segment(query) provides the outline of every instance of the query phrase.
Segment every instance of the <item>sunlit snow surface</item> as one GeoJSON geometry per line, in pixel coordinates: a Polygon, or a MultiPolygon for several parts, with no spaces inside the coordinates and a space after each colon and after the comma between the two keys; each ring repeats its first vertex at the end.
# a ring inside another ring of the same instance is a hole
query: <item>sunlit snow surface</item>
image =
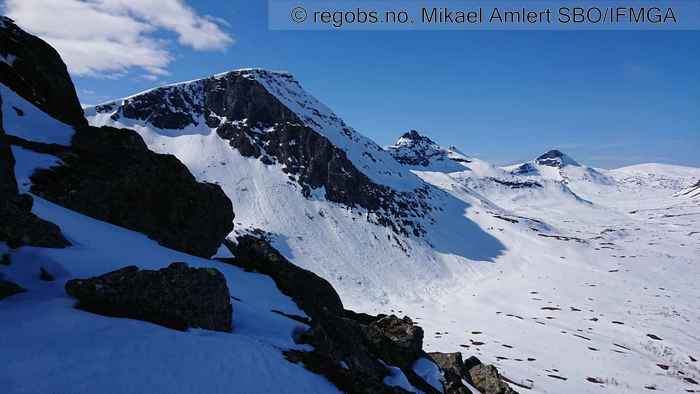
{"type": "MultiPolygon", "coordinates": [[[[152,150],[177,155],[198,179],[219,183],[234,203],[237,232],[259,227],[272,235],[275,246],[295,263],[328,279],[341,295],[346,306],[363,312],[408,314],[426,329],[426,346],[429,351],[460,351],[497,365],[507,377],[537,393],[640,393],[648,386],[672,393],[700,387],[683,379],[700,380],[700,343],[696,328],[700,323],[700,262],[700,210],[697,199],[673,196],[700,179],[700,170],[674,166],[651,165],[608,171],[581,166],[543,167],[534,176],[520,176],[475,158],[461,166],[465,169],[458,172],[415,171],[417,175],[443,192],[432,192],[430,204],[443,209],[432,214],[433,223],[425,223],[428,234],[423,239],[397,237],[387,228],[366,222],[366,212],[327,202],[320,190],[307,200],[279,166],[268,166],[255,159],[245,158],[208,128],[174,132],[157,129],[146,122],[112,121],[107,114],[88,113],[92,124],[130,127],[139,132],[152,150]],[[537,182],[537,187],[511,188],[501,182],[537,182]]],[[[300,100],[310,114],[315,103],[292,85],[267,87],[294,109],[300,100]]],[[[318,119],[316,127],[345,149],[364,151],[363,142],[334,140],[339,122],[324,123],[318,119]]],[[[381,166],[367,171],[367,161],[359,160],[355,165],[379,178],[381,166]]],[[[327,108],[321,107],[317,113],[328,114],[327,108]]]]}
{"type": "Polygon", "coordinates": [[[59,225],[74,246],[64,249],[21,248],[14,253],[12,265],[0,269],[3,275],[30,290],[0,302],[0,344],[3,366],[0,370],[0,384],[3,393],[141,393],[145,390],[162,393],[226,392],[249,393],[271,392],[299,393],[328,393],[338,391],[323,378],[285,360],[282,349],[301,348],[292,342],[292,331],[300,324],[270,311],[274,309],[298,315],[304,315],[290,299],[280,293],[269,277],[245,272],[235,267],[186,255],[162,247],[143,235],[97,221],[59,207],[36,197],[34,213],[59,225]],[[213,267],[225,274],[231,294],[241,301],[234,301],[234,332],[230,334],[203,330],[177,331],[137,320],[104,317],[72,308],[76,301],[65,294],[63,286],[67,279],[97,275],[129,265],[136,265],[145,269],[159,269],[174,261],[184,261],[195,267],[213,267]],[[41,266],[57,277],[54,282],[39,281],[39,271],[41,266]]]}

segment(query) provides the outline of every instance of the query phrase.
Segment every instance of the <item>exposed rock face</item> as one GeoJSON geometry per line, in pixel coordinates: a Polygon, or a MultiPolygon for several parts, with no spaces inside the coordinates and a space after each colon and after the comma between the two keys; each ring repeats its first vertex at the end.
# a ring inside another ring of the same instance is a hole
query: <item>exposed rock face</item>
{"type": "Polygon", "coordinates": [[[259,272],[269,276],[273,279],[280,290],[294,300],[297,305],[313,319],[323,316],[326,312],[335,315],[343,315],[343,305],[340,298],[328,281],[311,272],[295,266],[264,240],[258,239],[252,236],[247,235],[237,238],[238,244],[226,243],[236,257],[235,259],[226,261],[242,267],[248,270],[259,272]]]}
{"type": "Polygon", "coordinates": [[[0,82],[6,85],[30,102],[56,119],[70,125],[88,125],[84,115],[65,65],[56,51],[44,41],[20,29],[8,18],[0,16],[0,57],[9,61],[0,61],[0,82]]]}
{"type": "Polygon", "coordinates": [[[58,204],[98,219],[144,233],[165,246],[192,254],[207,257],[213,255],[226,235],[232,230],[234,217],[232,204],[218,185],[197,182],[184,165],[173,156],[157,154],[149,151],[140,136],[135,132],[127,129],[97,128],[86,126],[76,130],[70,150],[58,154],[62,160],[62,165],[36,171],[32,176],[32,192],[58,204]]]}
{"type": "MultiPolygon", "coordinates": [[[[376,215],[376,222],[392,228],[396,233],[421,235],[425,232],[418,219],[423,217],[431,210],[425,199],[430,190],[427,185],[412,192],[398,192],[388,187],[374,183],[348,159],[346,152],[333,144],[328,138],[309,127],[310,119],[303,120],[266,89],[257,78],[265,79],[274,83],[291,76],[259,70],[241,70],[183,84],[158,88],[124,100],[96,107],[97,113],[111,113],[114,120],[125,118],[146,121],[156,127],[175,132],[186,127],[205,125],[216,130],[217,134],[245,156],[257,158],[267,164],[283,164],[283,170],[301,185],[305,196],[310,198],[312,190],[324,188],[326,199],[352,207],[364,208],[376,215]]],[[[345,129],[348,136],[353,132],[349,129],[345,129]]]]}
{"type": "Polygon", "coordinates": [[[175,329],[200,328],[228,332],[232,331],[232,308],[229,291],[224,276],[218,270],[211,268],[198,269],[189,267],[184,263],[173,263],[159,271],[141,270],[135,266],[130,266],[100,276],[87,279],[76,279],[66,282],[65,289],[68,294],[78,299],[78,307],[96,313],[109,316],[134,318],[151,322],[175,329]]]}

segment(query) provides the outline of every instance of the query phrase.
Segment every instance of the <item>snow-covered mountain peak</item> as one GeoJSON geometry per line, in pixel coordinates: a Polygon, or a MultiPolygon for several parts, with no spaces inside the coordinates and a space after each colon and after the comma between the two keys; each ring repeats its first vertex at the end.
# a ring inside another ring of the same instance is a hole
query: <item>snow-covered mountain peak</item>
{"type": "Polygon", "coordinates": [[[429,146],[434,148],[439,149],[438,145],[428,137],[420,134],[417,130],[410,130],[402,135],[397,141],[394,146],[416,147],[417,146],[429,146]]]}
{"type": "Polygon", "coordinates": [[[105,103],[86,109],[86,114],[92,124],[100,125],[118,122],[129,128],[138,125],[153,127],[161,134],[171,136],[193,133],[208,133],[215,129],[219,134],[222,128],[247,128],[258,133],[268,131],[278,125],[287,124],[305,127],[327,139],[332,145],[345,152],[346,157],[363,173],[376,183],[388,186],[400,191],[409,191],[423,186],[422,182],[406,168],[402,166],[386,151],[374,142],[351,128],[330,109],[302,88],[301,84],[288,72],[250,68],[229,71],[204,78],[162,86],[121,99],[105,103]]]}
{"type": "Polygon", "coordinates": [[[559,168],[571,165],[572,166],[582,166],[568,155],[564,153],[559,150],[554,149],[547,152],[535,159],[535,163],[542,165],[559,168]]]}
{"type": "Polygon", "coordinates": [[[428,137],[415,130],[410,130],[402,135],[395,144],[386,148],[390,153],[398,162],[417,170],[447,172],[464,171],[467,169],[463,165],[472,161],[454,147],[443,148],[428,137]]]}

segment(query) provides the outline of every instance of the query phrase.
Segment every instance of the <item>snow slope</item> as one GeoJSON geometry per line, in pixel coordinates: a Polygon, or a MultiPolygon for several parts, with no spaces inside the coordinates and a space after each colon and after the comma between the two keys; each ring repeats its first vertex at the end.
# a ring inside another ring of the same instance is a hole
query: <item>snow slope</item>
{"type": "MultiPolygon", "coordinates": [[[[235,391],[241,393],[278,392],[285,393],[337,393],[334,386],[323,378],[285,360],[281,351],[285,349],[305,349],[292,341],[292,333],[301,324],[270,311],[277,310],[287,313],[304,316],[293,301],[281,293],[269,277],[244,271],[236,267],[188,255],[165,248],[141,234],[95,220],[63,208],[35,196],[34,213],[59,225],[73,246],[65,249],[51,249],[24,247],[12,252],[12,265],[0,267],[0,274],[30,291],[3,300],[0,309],[0,331],[3,367],[0,371],[0,385],[5,393],[35,393],[58,392],[85,393],[141,393],[145,387],[154,392],[178,393],[235,391]],[[176,331],[142,321],[98,316],[73,308],[75,300],[66,295],[62,285],[67,279],[98,275],[132,264],[148,270],[162,268],[175,261],[182,261],[196,267],[212,267],[222,271],[234,298],[234,330],[232,334],[202,330],[176,331]],[[40,267],[57,277],[55,282],[39,281],[40,267]]],[[[19,185],[26,185],[28,175],[36,168],[51,164],[49,157],[13,147],[17,162],[16,173],[19,185]]],[[[7,245],[0,243],[0,251],[7,252],[7,245]]]]}
{"type": "Polygon", "coordinates": [[[0,95],[2,98],[2,113],[3,117],[2,121],[6,133],[12,135],[25,139],[37,142],[69,145],[71,138],[74,133],[73,128],[53,118],[36,107],[18,95],[13,91],[3,84],[0,84],[0,95]]]}

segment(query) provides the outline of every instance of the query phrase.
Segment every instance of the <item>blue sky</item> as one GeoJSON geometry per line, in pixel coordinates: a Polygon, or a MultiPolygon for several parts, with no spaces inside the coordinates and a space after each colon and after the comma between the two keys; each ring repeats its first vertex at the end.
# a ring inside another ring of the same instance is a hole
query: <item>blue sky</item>
{"type": "MultiPolygon", "coordinates": [[[[348,124],[383,145],[390,144],[402,133],[413,127],[444,145],[455,145],[463,151],[502,165],[530,159],[550,148],[559,148],[585,164],[608,168],[644,162],[655,162],[700,166],[700,31],[580,31],[576,32],[544,31],[271,31],[267,29],[266,2],[218,1],[189,1],[189,10],[197,16],[213,22],[229,39],[210,42],[183,39],[189,31],[176,31],[164,25],[148,33],[169,59],[149,70],[136,66],[124,70],[73,74],[82,102],[93,103],[123,96],[164,83],[186,80],[241,67],[261,67],[292,72],[304,87],[345,119],[348,124]]],[[[21,13],[11,8],[8,13],[22,26],[21,13]]],[[[6,8],[20,4],[7,1],[6,8]]],[[[42,29],[32,26],[39,35],[42,29]]]]}

